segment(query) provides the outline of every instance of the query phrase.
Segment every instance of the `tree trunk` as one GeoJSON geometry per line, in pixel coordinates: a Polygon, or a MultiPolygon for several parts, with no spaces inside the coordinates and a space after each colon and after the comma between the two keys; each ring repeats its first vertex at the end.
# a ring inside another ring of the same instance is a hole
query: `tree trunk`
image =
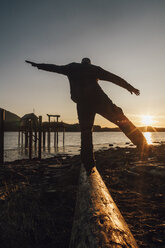
{"type": "Polygon", "coordinates": [[[125,221],[113,200],[100,175],[96,168],[94,168],[94,172],[88,177],[83,165],[82,166],[80,176],[79,186],[76,205],[75,214],[70,244],[69,248],[134,248],[138,248],[137,244],[128,227],[125,221]]]}

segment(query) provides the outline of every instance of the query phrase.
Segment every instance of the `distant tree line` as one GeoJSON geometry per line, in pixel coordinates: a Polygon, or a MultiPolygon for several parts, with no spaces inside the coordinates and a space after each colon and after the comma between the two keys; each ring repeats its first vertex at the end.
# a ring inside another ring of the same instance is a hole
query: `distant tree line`
{"type": "MultiPolygon", "coordinates": [[[[56,123],[54,122],[43,122],[42,127],[43,125],[43,129],[47,130],[48,128],[49,127],[52,132],[55,128],[58,128],[59,131],[62,131],[64,127],[66,132],[80,132],[80,127],[78,123],[74,124],[70,124],[61,122],[56,123]]],[[[5,131],[19,131],[20,125],[20,121],[16,121],[12,122],[5,121],[4,126],[5,131]]],[[[96,132],[120,132],[120,129],[116,127],[117,128],[114,128],[102,127],[98,125],[94,125],[93,127],[93,131],[96,132]]],[[[143,132],[165,132],[165,128],[156,128],[149,126],[147,127],[139,127],[139,129],[143,132]]]]}
{"type": "MultiPolygon", "coordinates": [[[[8,111],[5,111],[5,116],[4,127],[5,131],[19,131],[21,118],[15,114],[12,113],[8,111]]],[[[65,127],[65,131],[70,132],[80,132],[80,127],[78,123],[74,124],[70,124],[62,122],[57,122],[59,123],[53,122],[43,122],[43,128],[47,129],[49,126],[52,131],[56,128],[58,127],[59,131],[64,129],[65,127]]],[[[93,130],[95,132],[120,132],[120,129],[117,127],[113,128],[103,127],[103,128],[99,125],[94,125],[93,130]]],[[[139,129],[143,132],[165,132],[165,128],[156,128],[149,126],[147,127],[139,127],[139,129]]]]}

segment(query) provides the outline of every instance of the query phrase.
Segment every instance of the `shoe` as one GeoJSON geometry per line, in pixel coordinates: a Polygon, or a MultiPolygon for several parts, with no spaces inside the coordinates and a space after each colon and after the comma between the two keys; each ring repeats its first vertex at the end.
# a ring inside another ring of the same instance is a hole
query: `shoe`
{"type": "Polygon", "coordinates": [[[96,166],[95,165],[91,166],[92,165],[85,165],[84,163],[84,167],[86,171],[87,176],[89,176],[95,172],[96,166]]]}
{"type": "Polygon", "coordinates": [[[145,156],[152,156],[154,151],[154,146],[152,145],[143,145],[145,146],[137,147],[139,151],[141,156],[143,157],[143,156],[147,157],[145,156]]]}

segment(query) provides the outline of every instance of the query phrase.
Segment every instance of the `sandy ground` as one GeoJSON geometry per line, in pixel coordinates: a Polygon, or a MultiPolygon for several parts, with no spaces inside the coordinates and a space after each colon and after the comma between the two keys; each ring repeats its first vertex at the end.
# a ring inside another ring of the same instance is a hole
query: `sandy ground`
{"type": "MultiPolygon", "coordinates": [[[[39,161],[35,159],[31,161],[25,160],[17,161],[0,166],[0,243],[3,248],[14,248],[22,246],[30,248],[34,248],[46,247],[50,248],[54,247],[61,248],[69,246],[70,237],[73,220],[80,164],[80,160],[79,156],[70,157],[65,155],[39,161]]],[[[109,150],[96,152],[97,167],[113,198],[130,228],[139,246],[143,248],[161,248],[165,247],[165,152],[165,146],[163,145],[155,148],[154,152],[142,160],[137,152],[135,148],[115,148],[111,147],[109,150]]]]}

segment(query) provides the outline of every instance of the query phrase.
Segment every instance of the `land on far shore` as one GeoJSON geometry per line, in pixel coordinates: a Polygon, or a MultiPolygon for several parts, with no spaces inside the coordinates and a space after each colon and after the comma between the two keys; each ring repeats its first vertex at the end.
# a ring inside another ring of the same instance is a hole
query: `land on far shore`
{"type": "MultiPolygon", "coordinates": [[[[66,132],[80,132],[80,127],[78,123],[74,124],[70,124],[62,122],[60,122],[59,121],[58,126],[61,127],[64,127],[66,132]]],[[[11,121],[5,121],[5,131],[19,131],[20,121],[13,122],[11,121]]],[[[93,131],[96,132],[121,132],[121,130],[117,127],[114,128],[102,127],[98,125],[94,125],[93,127],[93,131]]],[[[159,128],[148,126],[146,127],[137,127],[143,132],[165,132],[165,128],[159,128]]],[[[53,131],[56,124],[57,123],[52,122],[53,123],[50,123],[50,129],[51,127],[53,131]]],[[[43,122],[44,127],[47,127],[49,124],[48,122],[43,122]]],[[[59,131],[60,131],[60,129],[59,127],[59,131]]]]}
{"type": "MultiPolygon", "coordinates": [[[[18,131],[19,129],[21,119],[22,118],[17,115],[9,111],[5,110],[5,123],[4,125],[5,131],[18,131]]],[[[65,127],[65,131],[68,132],[80,132],[80,127],[78,123],[73,124],[69,124],[64,122],[60,122],[59,121],[58,126],[65,127]]],[[[122,131],[117,127],[113,128],[106,127],[102,127],[99,125],[94,125],[93,130],[95,132],[118,132],[122,131]]],[[[143,132],[165,132],[165,127],[160,127],[145,126],[141,127],[137,127],[143,132]]],[[[50,125],[53,129],[56,124],[55,122],[51,122],[50,125]]],[[[49,122],[43,122],[43,124],[46,128],[49,124],[49,122]]]]}

